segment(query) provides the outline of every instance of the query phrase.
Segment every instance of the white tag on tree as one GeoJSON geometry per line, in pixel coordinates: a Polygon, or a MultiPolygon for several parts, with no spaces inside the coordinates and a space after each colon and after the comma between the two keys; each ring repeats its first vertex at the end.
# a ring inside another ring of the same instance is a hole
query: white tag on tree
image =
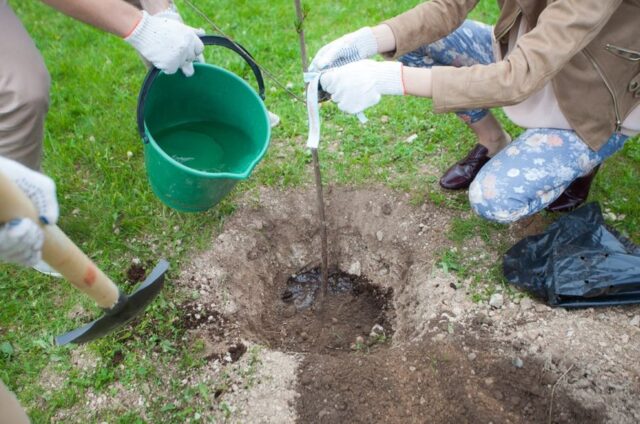
{"type": "Polygon", "coordinates": [[[308,116],[308,125],[309,129],[308,134],[307,147],[311,149],[317,149],[319,145],[320,133],[320,122],[318,98],[318,89],[321,73],[317,72],[309,72],[304,74],[304,80],[307,84],[308,82],[306,96],[308,116]]]}
{"type": "MultiPolygon", "coordinates": [[[[321,72],[306,72],[304,75],[304,80],[307,84],[306,97],[308,116],[308,124],[309,130],[308,134],[307,147],[311,149],[318,149],[320,137],[320,122],[318,98],[319,82],[321,76],[321,72]]],[[[362,111],[356,115],[359,120],[364,125],[368,120],[362,111]]]]}

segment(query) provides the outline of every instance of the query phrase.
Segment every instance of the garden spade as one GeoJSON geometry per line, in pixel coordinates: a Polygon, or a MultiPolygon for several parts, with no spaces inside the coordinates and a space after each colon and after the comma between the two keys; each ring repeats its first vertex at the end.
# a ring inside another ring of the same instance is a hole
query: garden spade
{"type": "MultiPolygon", "coordinates": [[[[145,307],[158,295],[164,285],[164,275],[168,268],[168,263],[162,259],[139,288],[130,295],[124,294],[56,225],[43,225],[44,239],[42,254],[44,260],[77,288],[92,298],[105,313],[102,317],[75,330],[56,337],[56,344],[61,345],[69,343],[84,343],[105,335],[125,324],[144,311],[145,307]]],[[[0,173],[0,222],[7,222],[16,218],[29,218],[35,222],[39,222],[37,213],[34,206],[25,194],[6,176],[0,173]]]]}

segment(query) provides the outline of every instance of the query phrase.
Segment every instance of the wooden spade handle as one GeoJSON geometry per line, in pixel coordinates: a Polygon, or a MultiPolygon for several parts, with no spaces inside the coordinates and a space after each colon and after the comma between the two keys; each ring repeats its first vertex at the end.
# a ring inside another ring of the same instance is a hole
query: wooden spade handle
{"type": "Polygon", "coordinates": [[[117,287],[56,225],[41,225],[35,207],[24,193],[7,177],[0,172],[0,223],[4,223],[17,218],[29,218],[40,225],[44,233],[44,242],[42,254],[44,260],[76,287],[91,297],[101,308],[109,308],[115,305],[118,299],[119,292],[117,287]]]}

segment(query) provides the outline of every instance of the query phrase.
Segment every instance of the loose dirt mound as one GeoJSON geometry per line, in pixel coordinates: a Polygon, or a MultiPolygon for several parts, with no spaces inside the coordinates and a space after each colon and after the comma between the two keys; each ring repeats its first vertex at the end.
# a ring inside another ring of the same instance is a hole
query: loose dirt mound
{"type": "MultiPolygon", "coordinates": [[[[628,322],[627,311],[614,309],[605,312],[611,323],[594,322],[588,312],[575,312],[569,320],[565,311],[553,311],[528,299],[517,303],[506,296],[498,306],[472,302],[466,289],[471,282],[462,282],[435,266],[443,251],[452,247],[445,236],[453,213],[427,204],[417,209],[409,205],[407,197],[379,188],[367,190],[333,189],[326,194],[329,226],[329,262],[335,272],[342,271],[360,291],[337,291],[328,297],[321,314],[311,308],[300,308],[309,293],[302,287],[295,287],[297,277],[319,265],[320,251],[313,190],[284,193],[265,189],[247,196],[208,250],[200,254],[183,270],[180,283],[199,297],[195,302],[213,319],[205,318],[190,305],[191,316],[185,315],[185,325],[193,326],[192,334],[214,346],[230,363],[231,349],[239,341],[261,344],[296,359],[297,371],[273,368],[273,381],[289,381],[291,372],[297,372],[297,400],[272,416],[261,415],[250,403],[235,405],[244,416],[260,416],[259,422],[399,422],[604,422],[633,422],[640,417],[638,407],[638,365],[630,359],[638,352],[639,332],[624,335],[629,346],[622,357],[607,356],[619,371],[610,371],[596,350],[634,329],[618,330],[615,323],[628,322]],[[569,336],[567,327],[574,324],[606,331],[593,334],[575,327],[569,336]],[[606,372],[606,381],[599,381],[599,372],[606,372]],[[588,386],[572,384],[587,378],[588,386]]],[[[490,255],[486,261],[497,260],[499,253],[488,251],[481,241],[469,247],[468,255],[490,255]]],[[[268,394],[271,380],[264,378],[252,390],[268,394]]],[[[235,394],[229,401],[252,397],[235,394]]],[[[282,387],[273,385],[274,397],[282,387]]]]}
{"type": "MultiPolygon", "coordinates": [[[[544,370],[542,364],[530,364],[525,368],[516,369],[510,361],[493,358],[489,355],[481,355],[472,361],[454,344],[438,344],[422,343],[390,349],[378,350],[374,352],[330,357],[318,355],[308,355],[299,368],[300,396],[296,405],[302,423],[440,423],[547,423],[551,394],[548,384],[556,379],[550,372],[544,370]]],[[[602,422],[602,411],[596,410],[589,411],[563,393],[555,394],[553,423],[583,423],[602,422]]]]}

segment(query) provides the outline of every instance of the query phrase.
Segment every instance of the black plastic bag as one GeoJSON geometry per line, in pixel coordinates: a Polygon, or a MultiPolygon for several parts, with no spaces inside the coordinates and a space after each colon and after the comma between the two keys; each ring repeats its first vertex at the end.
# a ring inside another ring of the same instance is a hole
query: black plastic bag
{"type": "Polygon", "coordinates": [[[607,306],[640,303],[640,248],[605,225],[599,205],[595,203],[590,203],[562,217],[548,227],[544,233],[525,238],[508,250],[503,259],[503,272],[509,282],[530,292],[546,301],[550,306],[579,307],[607,306]]]}

